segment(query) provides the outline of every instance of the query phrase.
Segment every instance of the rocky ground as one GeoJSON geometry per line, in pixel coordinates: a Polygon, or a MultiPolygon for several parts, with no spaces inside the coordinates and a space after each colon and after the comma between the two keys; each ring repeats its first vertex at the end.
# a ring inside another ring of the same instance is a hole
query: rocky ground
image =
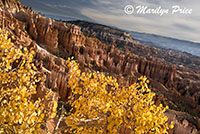
{"type": "MultiPolygon", "coordinates": [[[[17,38],[12,41],[21,46],[34,47],[36,52],[35,63],[40,71],[44,73],[46,78],[41,81],[38,92],[38,96],[42,95],[43,88],[46,87],[54,89],[63,100],[67,101],[67,97],[71,95],[71,91],[66,87],[66,75],[69,70],[68,69],[64,62],[67,57],[73,57],[79,62],[82,71],[102,71],[118,78],[119,84],[126,86],[135,81],[140,75],[145,75],[150,79],[152,90],[158,94],[155,100],[157,104],[162,103],[165,105],[169,105],[172,110],[168,110],[166,114],[169,118],[175,122],[175,128],[169,132],[172,134],[187,134],[191,133],[196,134],[200,133],[200,121],[199,117],[200,113],[200,58],[184,53],[178,52],[171,50],[166,50],[159,48],[145,46],[132,38],[130,33],[101,25],[78,21],[76,22],[61,22],[48,18],[42,16],[29,8],[23,6],[16,0],[0,0],[0,27],[8,30],[8,31],[17,38]]],[[[122,133],[126,133],[125,129],[122,133]]]]}
{"type": "MultiPolygon", "coordinates": [[[[131,34],[114,28],[98,24],[82,21],[69,21],[68,23],[74,24],[80,27],[82,32],[87,36],[97,38],[103,42],[108,44],[121,50],[125,52],[125,55],[128,55],[129,59],[131,56],[127,53],[131,53],[139,57],[134,59],[144,59],[139,66],[139,70],[136,69],[134,72],[139,72],[140,74],[148,76],[154,80],[161,83],[168,89],[177,92],[180,99],[179,103],[187,98],[188,101],[184,102],[183,106],[179,107],[184,107],[184,111],[191,113],[192,109],[194,109],[200,105],[199,101],[200,77],[199,78],[200,70],[200,57],[194,56],[190,54],[173,50],[165,49],[156,47],[152,47],[146,46],[137,41],[132,38],[131,34]],[[192,100],[198,105],[190,106],[192,100]],[[167,76],[164,76],[166,72],[167,76]],[[154,70],[158,70],[157,72],[154,70]],[[161,70],[165,70],[162,72],[161,70]]],[[[199,107],[196,114],[194,115],[199,115],[199,107]]],[[[168,99],[174,95],[169,95],[168,99]]],[[[154,87],[159,84],[154,84],[153,88],[154,87]]],[[[129,60],[128,63],[132,63],[129,60]]],[[[134,65],[138,65],[135,62],[134,65]]],[[[176,108],[175,108],[177,110],[181,110],[176,108]]],[[[178,100],[174,100],[174,102],[178,100]]]]}

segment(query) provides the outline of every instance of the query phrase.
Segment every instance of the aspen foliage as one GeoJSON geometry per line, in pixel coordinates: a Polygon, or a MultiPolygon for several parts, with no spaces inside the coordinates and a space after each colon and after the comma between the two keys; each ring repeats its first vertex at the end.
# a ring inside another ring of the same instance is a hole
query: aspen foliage
{"type": "MultiPolygon", "coordinates": [[[[173,121],[169,126],[167,122],[168,118],[164,114],[168,107],[154,105],[153,98],[156,94],[151,91],[148,86],[149,81],[143,76],[139,78],[139,82],[133,84],[128,87],[120,87],[116,79],[110,76],[106,76],[105,74],[96,72],[91,73],[81,72],[77,63],[73,60],[68,59],[66,62],[69,68],[67,84],[68,84],[68,88],[72,90],[72,96],[70,96],[68,103],[71,107],[70,111],[59,117],[64,118],[67,125],[66,130],[72,133],[81,133],[85,134],[92,133],[92,134],[99,133],[108,133],[112,134],[119,133],[121,128],[129,128],[133,134],[162,134],[167,133],[168,129],[173,128],[173,121]]],[[[53,109],[49,112],[43,102],[43,99],[38,98],[35,102],[31,99],[32,95],[36,94],[36,85],[41,79],[38,75],[37,69],[33,63],[34,51],[24,47],[22,50],[15,46],[8,37],[8,34],[3,32],[0,28],[0,133],[5,133],[12,134],[10,133],[29,134],[48,133],[46,126],[46,119],[53,118],[56,114],[57,102],[55,101],[51,104],[47,104],[53,109]]],[[[58,126],[60,122],[58,122],[54,131],[55,133],[59,132],[58,126]]],[[[50,97],[49,94],[45,96],[46,100],[50,97]]]]}
{"type": "Polygon", "coordinates": [[[21,50],[12,43],[10,38],[8,38],[8,33],[4,32],[0,29],[0,133],[5,133],[9,134],[14,133],[24,134],[41,133],[41,124],[45,123],[45,118],[47,114],[45,109],[45,105],[40,102],[43,100],[39,98],[38,100],[34,101],[31,98],[33,94],[36,94],[36,83],[39,82],[40,78],[38,78],[37,72],[32,60],[33,60],[34,52],[33,50],[28,50],[26,47],[21,50]]]}
{"type": "Polygon", "coordinates": [[[124,127],[129,128],[133,134],[168,134],[167,130],[173,127],[173,121],[169,126],[167,122],[168,118],[163,114],[168,108],[168,106],[165,107],[161,104],[158,106],[155,105],[153,99],[155,93],[151,92],[148,86],[149,80],[143,76],[139,78],[139,82],[133,84],[126,88],[124,87],[120,87],[116,79],[106,75],[102,73],[92,72],[94,73],[85,73],[80,71],[77,63],[68,59],[67,63],[70,70],[68,74],[68,87],[72,89],[72,96],[70,99],[71,110],[66,118],[66,122],[70,129],[72,133],[81,133],[85,134],[89,133],[93,134],[98,133],[109,133],[111,134],[120,133],[120,129],[124,127]]]}

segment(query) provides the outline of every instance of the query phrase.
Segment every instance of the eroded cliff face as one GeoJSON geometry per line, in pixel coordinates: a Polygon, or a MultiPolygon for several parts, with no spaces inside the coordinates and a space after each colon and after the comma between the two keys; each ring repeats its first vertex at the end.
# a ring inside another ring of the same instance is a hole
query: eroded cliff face
{"type": "Polygon", "coordinates": [[[23,7],[25,7],[17,0],[1,0],[0,3],[0,7],[8,8],[13,11],[18,11],[23,7]]]}
{"type": "MultiPolygon", "coordinates": [[[[184,111],[190,113],[191,111],[197,114],[200,111],[199,106],[200,101],[199,92],[200,94],[199,84],[200,74],[196,73],[192,70],[181,67],[170,65],[166,62],[155,58],[148,58],[145,56],[141,56],[143,51],[147,52],[150,48],[142,45],[130,38],[130,36],[126,33],[122,33],[127,39],[120,40],[131,42],[136,46],[134,51],[137,51],[137,53],[133,53],[127,50],[123,51],[118,48],[113,44],[108,45],[96,38],[85,36],[79,27],[68,23],[55,21],[55,20],[44,17],[35,12],[29,8],[25,7],[16,1],[0,0],[0,27],[8,30],[11,34],[15,35],[16,39],[12,41],[20,47],[27,46],[34,47],[36,52],[35,59],[35,63],[39,70],[44,74],[45,78],[40,84],[38,92],[38,96],[42,96],[43,92],[43,88],[47,87],[55,90],[66,102],[72,91],[66,85],[68,68],[64,60],[68,57],[74,57],[80,65],[82,71],[89,71],[93,70],[98,71],[102,71],[117,78],[120,84],[127,86],[135,81],[141,75],[147,75],[151,81],[151,86],[157,94],[156,103],[162,103],[169,105],[175,109],[180,110],[179,107],[184,106],[184,111]],[[137,54],[141,50],[141,55],[137,54]],[[185,102],[185,104],[181,104],[181,102],[185,102]]],[[[173,115],[177,114],[171,111],[167,116],[172,120],[176,120],[176,126],[171,133],[178,134],[183,131],[197,134],[200,129],[199,120],[196,116],[194,120],[188,120],[189,117],[193,118],[191,115],[183,116],[186,121],[182,123],[182,118],[175,118],[173,115]]],[[[117,38],[113,38],[113,43],[118,42],[117,38]]],[[[127,130],[122,130],[125,134],[127,130]]],[[[119,31],[118,35],[122,35],[119,31]]],[[[155,51],[152,52],[159,53],[155,51]]]]}
{"type": "Polygon", "coordinates": [[[60,53],[65,59],[68,55],[75,56],[75,59],[77,59],[81,66],[87,65],[91,68],[95,67],[104,71],[108,72],[112,72],[116,74],[127,75],[132,74],[135,72],[145,75],[155,80],[157,80],[166,85],[169,81],[173,82],[174,77],[175,73],[175,68],[174,68],[163,63],[151,60],[147,60],[144,58],[133,54],[129,52],[129,53],[124,52],[113,46],[108,45],[103,43],[97,39],[84,36],[79,27],[72,25],[64,23],[60,23],[55,21],[51,19],[45,18],[39,15],[35,16],[31,16],[25,13],[20,13],[18,18],[23,18],[24,23],[28,23],[26,29],[28,33],[36,42],[40,44],[44,47],[49,51],[55,53],[60,53]]]}
{"type": "Polygon", "coordinates": [[[179,106],[174,109],[179,110],[183,107],[184,111],[190,112],[192,111],[199,114],[200,108],[199,110],[200,86],[200,58],[183,52],[178,52],[174,50],[164,49],[152,46],[146,46],[135,40],[128,34],[126,32],[102,25],[89,22],[81,21],[71,21],[68,23],[74,24],[80,27],[82,32],[87,36],[91,37],[96,37],[101,41],[110,45],[114,45],[127,53],[132,53],[141,57],[144,59],[147,59],[148,62],[141,61],[140,63],[143,63],[139,67],[141,71],[138,73],[148,76],[156,81],[152,81],[151,85],[156,88],[165,95],[169,99],[176,103],[180,103],[185,102],[181,105],[185,105],[180,107],[179,106]],[[156,66],[155,68],[159,68],[161,71],[163,67],[167,74],[168,71],[168,76],[167,76],[161,72],[155,72],[152,66],[156,66]],[[166,95],[169,93],[165,93],[165,88],[169,89],[174,94],[166,95]],[[170,65],[170,68],[166,68],[165,64],[170,65]],[[171,72],[176,68],[175,75],[171,72]],[[157,76],[156,79],[151,73],[154,72],[153,74],[157,76]],[[161,83],[164,85],[164,89],[162,85],[158,84],[161,83]],[[164,65],[164,67],[158,65],[164,65]],[[172,98],[169,96],[175,96],[172,98]],[[163,76],[162,78],[159,76],[163,76]],[[155,82],[159,81],[159,83],[155,82]],[[173,95],[176,94],[176,96],[173,95]]]}
{"type": "MultiPolygon", "coordinates": [[[[149,77],[152,81],[156,81],[158,84],[151,84],[153,88],[161,90],[159,84],[164,85],[164,88],[167,88],[171,94],[176,94],[176,98],[171,98],[172,95],[167,95],[168,93],[164,91],[158,91],[162,94],[165,93],[168,99],[169,97],[174,104],[173,106],[176,110],[180,110],[183,105],[185,111],[199,114],[200,110],[199,105],[199,84],[200,78],[198,74],[194,69],[189,69],[178,65],[168,64],[164,59],[152,58],[154,57],[148,58],[132,53],[127,50],[123,51],[118,48],[114,45],[110,45],[103,43],[98,39],[86,36],[81,32],[80,28],[72,24],[57,22],[51,19],[45,18],[39,15],[37,16],[30,16],[23,13],[24,18],[28,18],[23,22],[27,22],[27,28],[28,34],[38,43],[43,47],[54,54],[64,58],[68,56],[74,56],[80,65],[82,69],[88,68],[109,73],[114,75],[121,76],[120,81],[122,83],[126,86],[130,84],[135,79],[141,75],[145,75],[149,77]],[[51,41],[45,40],[51,37],[51,41]],[[185,104],[179,104],[183,102],[185,104]],[[177,97],[179,99],[177,102],[177,97]]],[[[151,48],[139,44],[138,42],[132,42],[136,50],[140,47],[139,51],[150,52],[149,49],[151,48]]],[[[161,55],[159,51],[154,50],[156,54],[161,55]]],[[[114,39],[118,42],[118,38],[114,39]]]]}
{"type": "Polygon", "coordinates": [[[169,64],[182,65],[191,69],[195,70],[199,70],[200,68],[200,61],[199,57],[191,55],[191,54],[180,52],[173,50],[169,49],[165,49],[153,46],[147,46],[134,39],[131,34],[118,29],[117,29],[107,26],[90,22],[82,21],[78,20],[76,21],[67,21],[69,22],[67,23],[74,24],[80,27],[82,32],[87,36],[91,37],[95,37],[99,39],[101,41],[108,44],[113,45],[123,50],[128,50],[133,53],[137,55],[140,55],[148,59],[152,59],[152,58],[163,61],[163,60],[169,64]]]}

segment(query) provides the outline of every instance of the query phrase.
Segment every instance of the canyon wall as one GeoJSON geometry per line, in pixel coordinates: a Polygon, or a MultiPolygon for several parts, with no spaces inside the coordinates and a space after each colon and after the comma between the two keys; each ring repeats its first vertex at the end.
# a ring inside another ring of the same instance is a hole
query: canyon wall
{"type": "Polygon", "coordinates": [[[136,55],[126,52],[121,51],[113,45],[108,45],[101,42],[97,39],[84,36],[79,27],[72,25],[64,23],[53,21],[55,20],[45,18],[39,15],[35,16],[31,16],[27,14],[20,14],[18,18],[27,23],[26,29],[31,37],[39,44],[40,44],[48,50],[54,53],[63,51],[62,55],[65,57],[68,55],[73,56],[77,59],[79,64],[83,67],[85,64],[91,68],[96,68],[100,70],[108,72],[112,72],[116,74],[126,75],[130,75],[136,72],[142,74],[140,75],[145,75],[166,85],[168,82],[173,83],[175,72],[175,68],[172,67],[154,60],[150,61],[136,55]]]}
{"type": "MultiPolygon", "coordinates": [[[[167,90],[164,92],[159,92],[165,94],[162,96],[173,96],[177,95],[177,97],[168,98],[166,101],[176,103],[178,97],[181,99],[179,100],[192,105],[192,109],[198,109],[195,111],[198,115],[199,101],[199,83],[194,80],[199,80],[198,74],[190,73],[182,71],[177,71],[177,67],[169,65],[155,58],[151,58],[149,59],[136,53],[130,53],[135,51],[139,52],[145,51],[149,51],[150,49],[135,42],[137,46],[134,51],[122,51],[113,44],[109,45],[95,38],[85,36],[81,31],[80,27],[68,23],[55,21],[55,20],[41,16],[29,8],[23,6],[14,1],[0,1],[0,5],[6,5],[7,9],[0,8],[0,27],[6,29],[16,36],[16,38],[13,42],[21,47],[20,44],[24,46],[34,47],[36,52],[35,59],[35,63],[39,70],[45,74],[46,79],[44,79],[42,85],[58,92],[60,97],[67,101],[67,97],[71,95],[71,90],[67,88],[67,73],[69,70],[64,60],[68,57],[74,57],[78,62],[82,70],[93,70],[106,72],[117,77],[121,85],[127,86],[136,80],[140,75],[144,75],[148,76],[152,83],[158,87],[156,92],[160,90],[167,90]],[[190,92],[192,88],[194,89],[193,94],[190,92]],[[177,89],[174,92],[173,88],[177,89]]],[[[194,120],[188,118],[194,116],[182,116],[188,121],[183,121],[179,118],[177,119],[169,113],[169,118],[173,120],[177,120],[175,129],[169,133],[176,134],[183,131],[197,134],[199,129],[199,120],[196,116],[194,120]]],[[[178,113],[169,112],[174,115],[178,113]]],[[[122,132],[126,133],[126,130],[122,130],[122,132]]],[[[159,53],[156,50],[152,52],[159,53]]],[[[162,98],[159,93],[158,97],[162,98]]]]}

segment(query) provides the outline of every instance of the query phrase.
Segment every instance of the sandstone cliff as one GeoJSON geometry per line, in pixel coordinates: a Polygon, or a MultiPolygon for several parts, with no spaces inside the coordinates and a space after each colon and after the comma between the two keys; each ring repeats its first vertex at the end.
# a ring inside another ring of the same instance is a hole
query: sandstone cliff
{"type": "MultiPolygon", "coordinates": [[[[158,49],[154,49],[143,45],[131,38],[129,34],[125,32],[115,30],[110,34],[106,34],[106,38],[103,42],[104,36],[98,39],[93,37],[89,37],[90,33],[86,36],[81,30],[81,28],[73,24],[58,21],[44,17],[30,9],[21,5],[18,1],[0,0],[0,27],[5,28],[10,31],[10,34],[15,35],[16,39],[12,41],[20,47],[27,46],[34,47],[36,52],[35,59],[35,63],[38,68],[46,77],[41,84],[40,92],[37,96],[42,96],[42,87],[47,87],[57,91],[60,96],[66,101],[71,92],[66,85],[67,73],[69,70],[64,62],[67,57],[74,57],[78,62],[82,70],[87,71],[95,70],[105,72],[118,78],[120,84],[126,86],[135,81],[140,75],[147,75],[151,81],[151,86],[157,94],[156,103],[163,103],[176,110],[183,111],[198,116],[200,111],[200,73],[193,68],[177,65],[172,63],[170,64],[166,59],[158,58],[154,55],[160,55],[162,58],[162,51],[158,49]],[[122,50],[121,46],[115,44],[123,43],[127,44],[122,50]],[[109,40],[112,39],[110,44],[109,46],[109,40]],[[122,39],[117,37],[122,36],[122,39]],[[111,35],[115,33],[118,35],[111,35]],[[153,56],[149,58],[150,54],[153,56]]],[[[199,118],[185,113],[170,111],[166,113],[171,120],[175,120],[176,126],[171,133],[175,134],[192,132],[191,133],[197,134],[200,128],[199,118]]],[[[125,133],[126,133],[126,130],[121,130],[125,133]]],[[[103,26],[99,30],[104,29],[103,26]]]]}
{"type": "MultiPolygon", "coordinates": [[[[98,24],[82,21],[71,21],[68,23],[74,24],[80,27],[82,32],[87,36],[91,37],[95,37],[107,44],[116,46],[127,53],[133,53],[139,56],[147,59],[147,61],[152,61],[148,64],[142,61],[142,66],[140,66],[140,69],[143,70],[145,66],[145,71],[141,71],[140,74],[146,75],[155,80],[160,81],[151,74],[153,71],[153,75],[160,76],[164,76],[164,79],[170,81],[170,82],[163,81],[163,77],[159,78],[161,82],[168,90],[176,92],[172,94],[178,94],[176,98],[172,101],[177,103],[177,99],[179,104],[182,100],[185,103],[180,107],[184,107],[184,111],[191,112],[191,108],[192,109],[199,114],[199,92],[200,86],[199,88],[200,80],[199,74],[200,66],[200,58],[186,53],[156,47],[152,47],[146,46],[131,38],[130,34],[114,28],[98,24]],[[152,64],[158,63],[159,65],[155,67],[162,70],[161,64],[166,64],[171,66],[171,68],[164,68],[165,71],[168,72],[170,77],[166,77],[163,73],[158,72],[154,72],[152,67],[151,63],[152,64]],[[171,75],[174,70],[176,68],[175,75],[171,75]]],[[[169,93],[160,93],[165,95],[168,99],[173,95],[166,95],[169,93]]],[[[162,89],[157,82],[154,86],[162,89]]],[[[176,109],[180,110],[181,108],[176,109]]],[[[165,90],[161,91],[162,92],[165,90]]]]}

